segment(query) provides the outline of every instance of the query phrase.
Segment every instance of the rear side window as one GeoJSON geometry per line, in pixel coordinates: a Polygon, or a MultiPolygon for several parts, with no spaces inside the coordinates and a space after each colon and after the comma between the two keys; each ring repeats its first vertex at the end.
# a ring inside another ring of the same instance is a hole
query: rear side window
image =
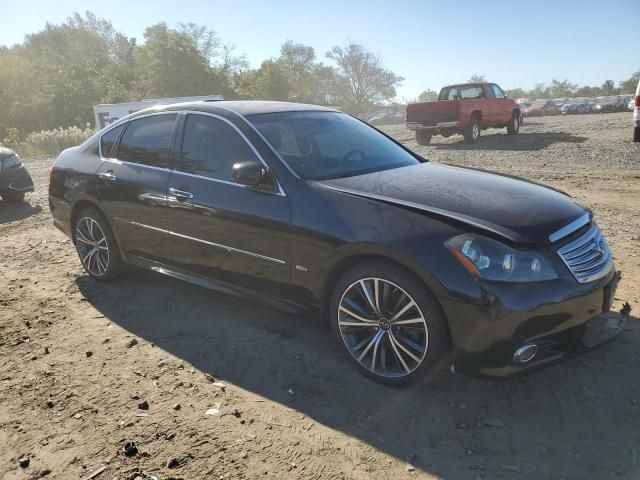
{"type": "Polygon", "coordinates": [[[212,117],[194,114],[188,114],[183,137],[181,153],[177,169],[184,172],[221,180],[232,181],[232,173],[233,165],[239,162],[257,160],[256,155],[244,139],[229,125],[223,121],[212,117]]]}
{"type": "Polygon", "coordinates": [[[104,134],[101,138],[100,144],[101,148],[102,156],[106,158],[112,157],[113,151],[112,153],[113,147],[124,126],[124,124],[110,130],[104,134]]]}
{"type": "Polygon", "coordinates": [[[118,148],[118,159],[124,161],[156,167],[169,168],[169,149],[171,137],[177,114],[161,114],[130,121],[123,135],[118,148]]]}
{"type": "Polygon", "coordinates": [[[491,87],[493,91],[495,98],[500,99],[505,98],[505,95],[501,88],[494,84],[492,84],[491,87]]]}

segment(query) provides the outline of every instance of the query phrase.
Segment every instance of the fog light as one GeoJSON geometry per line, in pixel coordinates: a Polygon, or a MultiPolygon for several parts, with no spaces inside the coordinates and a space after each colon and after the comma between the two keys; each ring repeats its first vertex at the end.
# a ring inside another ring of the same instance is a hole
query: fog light
{"type": "Polygon", "coordinates": [[[535,356],[537,352],[537,348],[538,348],[536,344],[525,344],[517,349],[513,356],[513,361],[516,363],[526,363],[532,360],[535,356]]]}

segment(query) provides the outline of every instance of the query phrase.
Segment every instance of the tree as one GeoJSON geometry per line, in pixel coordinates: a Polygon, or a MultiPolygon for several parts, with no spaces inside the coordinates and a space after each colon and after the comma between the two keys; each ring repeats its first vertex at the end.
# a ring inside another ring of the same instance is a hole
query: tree
{"type": "Polygon", "coordinates": [[[620,82],[620,93],[625,94],[635,93],[637,87],[640,80],[640,69],[634,73],[626,80],[620,82]]]}
{"type": "Polygon", "coordinates": [[[614,94],[615,84],[613,80],[606,80],[602,85],[601,90],[602,88],[602,93],[605,95],[610,95],[614,94]]]}
{"type": "Polygon", "coordinates": [[[363,45],[349,42],[345,47],[335,46],[325,55],[336,64],[336,96],[342,104],[355,113],[362,113],[370,106],[376,102],[386,101],[396,96],[396,89],[404,79],[383,67],[381,59],[363,45]]]}
{"type": "Polygon", "coordinates": [[[424,91],[418,96],[418,102],[429,102],[436,101],[438,98],[438,93],[432,90],[428,89],[424,91]]]}
{"type": "Polygon", "coordinates": [[[514,99],[525,98],[527,97],[527,92],[521,88],[515,88],[513,89],[509,89],[505,92],[508,98],[514,99]]]}
{"type": "Polygon", "coordinates": [[[577,84],[569,82],[567,79],[561,81],[556,79],[552,79],[552,82],[549,88],[549,95],[554,98],[561,97],[568,97],[572,96],[574,92],[577,88],[577,84]]]}
{"type": "Polygon", "coordinates": [[[277,100],[281,101],[288,100],[292,90],[289,84],[287,76],[280,63],[272,59],[263,61],[259,69],[247,71],[240,75],[238,82],[238,92],[240,96],[244,98],[266,100],[277,100]]]}
{"type": "Polygon", "coordinates": [[[291,40],[287,40],[281,47],[278,61],[281,65],[284,73],[287,75],[289,84],[292,91],[292,99],[301,102],[307,102],[311,100],[317,87],[314,81],[315,60],[316,56],[313,48],[299,43],[295,43],[291,40]]]}
{"type": "Polygon", "coordinates": [[[204,50],[199,50],[191,34],[171,29],[164,23],[160,23],[147,28],[144,33],[145,43],[136,50],[140,88],[144,95],[148,97],[168,97],[215,94],[225,91],[227,86],[225,79],[221,74],[210,66],[210,59],[205,57],[205,52],[211,53],[207,39],[200,44],[204,50]]]}
{"type": "Polygon", "coordinates": [[[486,80],[485,75],[482,75],[472,74],[468,81],[470,83],[481,83],[486,82],[486,80]]]}

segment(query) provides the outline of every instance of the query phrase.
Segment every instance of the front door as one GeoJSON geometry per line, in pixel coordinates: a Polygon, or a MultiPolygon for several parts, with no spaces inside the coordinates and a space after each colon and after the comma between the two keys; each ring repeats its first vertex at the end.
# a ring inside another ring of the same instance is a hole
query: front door
{"type": "Polygon", "coordinates": [[[289,267],[291,214],[289,200],[274,179],[272,189],[255,189],[233,182],[232,167],[237,162],[262,160],[251,144],[232,123],[221,117],[212,114],[188,113],[185,118],[177,144],[180,148],[175,168],[169,180],[169,226],[172,237],[174,262],[183,269],[232,284],[283,297],[287,296],[290,274],[289,267]]]}
{"type": "Polygon", "coordinates": [[[161,113],[132,120],[126,124],[118,142],[111,138],[106,138],[110,131],[102,138],[102,163],[97,173],[100,182],[99,193],[101,204],[114,229],[124,254],[148,258],[154,260],[163,261],[167,259],[170,252],[170,244],[168,232],[167,191],[170,174],[171,146],[177,113],[161,113]]]}
{"type": "Polygon", "coordinates": [[[512,112],[511,111],[511,102],[505,98],[507,97],[502,90],[498,85],[494,84],[490,84],[489,88],[491,89],[494,97],[495,107],[495,120],[494,124],[500,125],[504,125],[509,123],[511,119],[512,112]]]}

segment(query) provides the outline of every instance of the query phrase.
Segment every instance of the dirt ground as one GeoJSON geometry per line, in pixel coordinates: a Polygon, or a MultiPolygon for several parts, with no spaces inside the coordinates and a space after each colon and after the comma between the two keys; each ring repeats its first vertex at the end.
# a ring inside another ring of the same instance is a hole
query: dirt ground
{"type": "Polygon", "coordinates": [[[417,147],[410,132],[400,126],[387,128],[396,138],[428,158],[447,163],[486,168],[528,177],[564,189],[592,208],[614,251],[616,263],[624,273],[613,307],[628,301],[634,310],[626,328],[616,340],[588,354],[527,377],[508,381],[475,380],[448,373],[431,382],[400,389],[380,386],[362,377],[345,359],[331,335],[322,333],[311,319],[288,315],[148,272],[132,270],[121,281],[106,285],[94,283],[83,272],[71,242],[52,226],[46,199],[50,157],[25,160],[38,188],[23,205],[0,204],[0,476],[4,479],[46,478],[85,479],[102,468],[96,479],[223,479],[290,478],[319,479],[529,479],[533,480],[640,479],[640,150],[631,142],[630,113],[530,119],[515,138],[506,136],[503,130],[485,131],[476,146],[465,146],[460,137],[434,138],[432,146],[417,147]],[[135,442],[138,454],[128,457],[122,452],[125,442],[135,442]]]}

